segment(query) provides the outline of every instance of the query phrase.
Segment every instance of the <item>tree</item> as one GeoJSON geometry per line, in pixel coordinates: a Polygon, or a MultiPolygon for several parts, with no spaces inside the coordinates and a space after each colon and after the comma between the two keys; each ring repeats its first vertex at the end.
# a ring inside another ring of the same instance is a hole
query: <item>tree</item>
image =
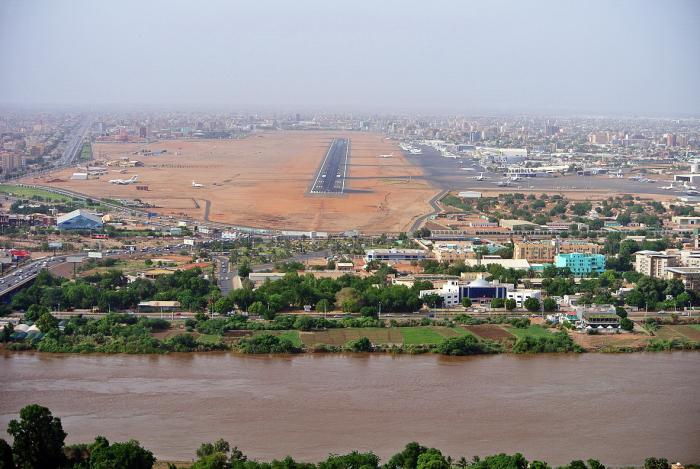
{"type": "Polygon", "coordinates": [[[361,298],[358,292],[355,288],[349,287],[344,287],[336,293],[336,304],[340,306],[345,312],[358,312],[361,306],[361,298]]]}
{"type": "Polygon", "coordinates": [[[378,468],[379,459],[374,453],[360,453],[354,450],[353,452],[345,455],[332,455],[318,464],[318,469],[374,469],[378,468]]]}
{"type": "Polygon", "coordinates": [[[208,456],[215,453],[223,453],[227,454],[230,450],[230,445],[226,440],[220,439],[213,443],[202,443],[198,449],[196,453],[198,457],[208,456]]]}
{"type": "Polygon", "coordinates": [[[504,307],[506,301],[502,298],[492,298],[490,302],[490,306],[495,309],[504,307]]]}
{"type": "Polygon", "coordinates": [[[429,293],[431,294],[424,295],[422,299],[427,306],[431,308],[438,308],[442,306],[444,300],[442,296],[438,294],[434,293],[429,293]]]}
{"type": "Polygon", "coordinates": [[[248,278],[252,270],[249,263],[247,262],[243,262],[238,267],[238,275],[242,278],[248,278]]]}
{"type": "Polygon", "coordinates": [[[29,320],[34,321],[38,320],[42,314],[49,312],[47,307],[34,303],[29,306],[25,314],[25,319],[29,320]]]}
{"type": "Polygon", "coordinates": [[[472,301],[470,298],[466,297],[462,299],[462,306],[466,308],[468,308],[472,306],[472,301]]]}
{"type": "Polygon", "coordinates": [[[60,467],[64,461],[63,447],[66,434],[63,430],[60,419],[53,417],[49,409],[33,403],[21,409],[19,421],[13,419],[8,423],[7,433],[12,436],[14,440],[12,449],[18,468],[25,469],[31,469],[40,468],[51,469],[60,467]]]}
{"type": "Polygon", "coordinates": [[[47,312],[42,314],[38,320],[36,321],[36,325],[43,333],[47,333],[54,330],[57,330],[59,321],[52,315],[47,312]]]}
{"type": "Polygon", "coordinates": [[[257,315],[263,315],[266,310],[265,305],[260,301],[255,301],[249,306],[248,311],[250,314],[257,315]]]}
{"type": "Polygon", "coordinates": [[[329,312],[333,310],[333,306],[329,300],[324,298],[317,302],[315,308],[317,312],[329,312]]]}
{"type": "Polygon", "coordinates": [[[0,334],[0,341],[3,342],[9,342],[14,331],[14,325],[11,323],[7,323],[3,328],[1,333],[0,334]]]}
{"type": "Polygon", "coordinates": [[[528,311],[532,312],[536,312],[540,311],[541,307],[540,301],[536,298],[532,297],[531,298],[527,298],[523,303],[523,305],[528,311]]]}
{"type": "Polygon", "coordinates": [[[517,307],[517,303],[515,299],[510,298],[505,300],[505,307],[508,311],[512,311],[517,307]]]}
{"type": "Polygon", "coordinates": [[[526,469],[528,466],[528,461],[524,458],[522,454],[518,453],[514,455],[509,455],[502,453],[500,454],[486,457],[480,460],[471,466],[470,469],[526,469]]]}
{"type": "Polygon", "coordinates": [[[350,341],[345,345],[352,351],[355,352],[372,352],[372,345],[370,340],[366,337],[361,337],[356,340],[350,341]]]}
{"type": "Polygon", "coordinates": [[[486,342],[482,342],[471,335],[465,335],[463,336],[453,337],[444,339],[436,348],[437,352],[443,355],[459,356],[479,354],[490,353],[495,353],[501,350],[496,344],[486,342]]]}
{"type": "Polygon", "coordinates": [[[625,317],[620,319],[620,327],[624,330],[628,331],[632,331],[634,328],[634,324],[629,318],[625,317]]]}
{"type": "Polygon", "coordinates": [[[391,458],[384,467],[384,469],[416,469],[418,458],[428,449],[420,445],[416,442],[412,442],[407,444],[403,451],[394,455],[391,458]]]}
{"type": "Polygon", "coordinates": [[[430,448],[418,457],[416,469],[450,469],[450,464],[445,458],[440,451],[434,448],[430,448]]]}
{"type": "Polygon", "coordinates": [[[543,300],[543,307],[544,311],[548,312],[552,312],[557,310],[558,306],[556,301],[552,298],[548,297],[543,300]]]}
{"type": "Polygon", "coordinates": [[[115,443],[110,446],[105,438],[100,444],[94,445],[91,451],[90,458],[90,469],[110,469],[114,468],[127,469],[151,469],[156,459],[151,452],[141,447],[138,441],[132,440],[122,443],[115,443]]]}
{"type": "Polygon", "coordinates": [[[652,457],[646,459],[644,465],[644,469],[670,469],[670,465],[667,460],[668,459],[662,458],[656,458],[652,457]]]}
{"type": "Polygon", "coordinates": [[[0,469],[14,469],[15,465],[14,464],[12,449],[10,445],[3,439],[0,439],[0,469]]]}

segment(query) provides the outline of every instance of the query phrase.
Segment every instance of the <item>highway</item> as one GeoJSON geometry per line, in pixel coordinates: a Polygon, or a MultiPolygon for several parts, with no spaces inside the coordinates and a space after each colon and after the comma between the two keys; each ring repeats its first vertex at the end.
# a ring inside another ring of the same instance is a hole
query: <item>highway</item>
{"type": "Polygon", "coordinates": [[[347,173],[347,166],[349,155],[350,140],[346,138],[335,138],[332,142],[317,173],[313,183],[309,191],[312,194],[343,194],[345,189],[345,180],[347,173]]]}
{"type": "MultiPolygon", "coordinates": [[[[31,261],[20,266],[6,275],[0,277],[0,297],[12,292],[33,280],[43,268],[47,268],[50,270],[67,263],[67,257],[79,257],[84,260],[88,258],[87,253],[82,252],[73,254],[53,256],[31,261]]],[[[103,257],[129,257],[135,255],[140,255],[146,253],[169,253],[181,249],[180,245],[155,248],[145,248],[139,251],[119,250],[114,250],[103,253],[103,257]]]]}
{"type": "Polygon", "coordinates": [[[12,271],[8,274],[0,278],[0,297],[1,297],[32,281],[43,268],[49,268],[54,267],[65,262],[65,256],[61,256],[51,257],[34,260],[20,266],[12,271]]]}

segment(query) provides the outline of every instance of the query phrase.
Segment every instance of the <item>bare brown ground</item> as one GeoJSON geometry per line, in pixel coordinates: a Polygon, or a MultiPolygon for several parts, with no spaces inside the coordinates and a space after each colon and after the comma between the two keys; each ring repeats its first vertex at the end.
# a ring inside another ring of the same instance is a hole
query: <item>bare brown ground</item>
{"type": "Polygon", "coordinates": [[[414,219],[430,210],[427,200],[436,192],[427,182],[414,178],[422,176],[421,169],[409,163],[394,143],[371,132],[272,132],[260,134],[241,140],[188,140],[166,141],[149,144],[94,144],[94,153],[107,161],[126,156],[142,161],[146,167],[129,168],[126,173],[110,172],[97,180],[77,181],[68,179],[74,170],[67,170],[39,179],[32,179],[24,182],[45,184],[99,197],[139,199],[157,206],[154,210],[163,214],[204,219],[206,206],[210,203],[209,220],[224,223],[278,229],[326,231],[341,231],[355,229],[370,233],[395,232],[407,230],[414,219]],[[350,179],[346,180],[346,195],[342,197],[319,197],[306,194],[333,137],[348,137],[351,141],[351,153],[348,170],[350,179]],[[111,185],[108,179],[127,179],[135,174],[139,176],[139,185],[147,185],[150,191],[138,191],[134,185],[111,185]],[[146,157],[132,154],[141,149],[158,150],[167,149],[167,154],[146,157]],[[206,186],[199,188],[192,187],[193,180],[206,186]],[[47,182],[57,176],[64,181],[47,182]],[[389,158],[382,158],[381,154],[394,154],[389,158]]]}
{"type": "Polygon", "coordinates": [[[515,340],[515,337],[498,325],[492,324],[483,324],[481,325],[474,325],[464,326],[464,328],[478,337],[484,339],[499,341],[515,340]]]}
{"type": "Polygon", "coordinates": [[[646,346],[650,338],[647,334],[639,333],[607,334],[592,335],[573,332],[569,334],[575,342],[581,346],[586,350],[593,351],[597,351],[614,348],[627,347],[634,349],[640,349],[646,346]]]}

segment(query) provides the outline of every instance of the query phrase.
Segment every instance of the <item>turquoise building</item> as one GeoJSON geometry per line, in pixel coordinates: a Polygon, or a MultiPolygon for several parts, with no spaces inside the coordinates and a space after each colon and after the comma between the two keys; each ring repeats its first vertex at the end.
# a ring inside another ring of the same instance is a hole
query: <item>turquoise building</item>
{"type": "Polygon", "coordinates": [[[559,254],[555,256],[555,261],[554,265],[558,268],[569,268],[572,273],[576,276],[587,276],[593,273],[602,273],[605,269],[605,256],[601,254],[573,253],[567,254],[559,254]]]}

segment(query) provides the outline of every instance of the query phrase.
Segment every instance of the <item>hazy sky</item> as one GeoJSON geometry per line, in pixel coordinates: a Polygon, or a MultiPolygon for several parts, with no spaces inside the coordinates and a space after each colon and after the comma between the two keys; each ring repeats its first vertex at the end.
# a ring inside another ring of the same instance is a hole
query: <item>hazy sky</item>
{"type": "Polygon", "coordinates": [[[490,112],[547,112],[667,115],[682,114],[700,115],[700,0],[553,0],[549,1],[333,0],[226,1],[202,0],[0,0],[0,103],[25,104],[80,105],[165,106],[171,108],[251,110],[407,111],[469,113],[490,112]]]}

